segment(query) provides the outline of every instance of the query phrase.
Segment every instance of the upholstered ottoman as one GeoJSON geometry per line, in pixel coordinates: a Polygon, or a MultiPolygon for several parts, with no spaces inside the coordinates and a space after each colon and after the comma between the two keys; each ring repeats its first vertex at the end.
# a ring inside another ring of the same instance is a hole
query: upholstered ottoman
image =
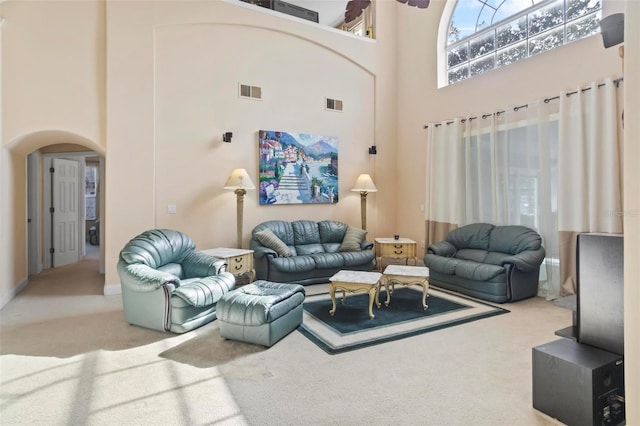
{"type": "Polygon", "coordinates": [[[226,294],[217,302],[217,315],[220,325],[220,335],[225,338],[267,346],[271,346],[299,326],[302,322],[302,306],[305,296],[305,291],[302,285],[278,283],[262,280],[258,280],[251,284],[241,287],[226,294]]]}

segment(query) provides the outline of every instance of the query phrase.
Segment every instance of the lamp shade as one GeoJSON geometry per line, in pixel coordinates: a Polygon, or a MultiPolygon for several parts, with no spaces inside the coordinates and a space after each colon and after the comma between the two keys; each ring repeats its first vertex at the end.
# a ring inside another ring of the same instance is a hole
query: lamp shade
{"type": "Polygon", "coordinates": [[[234,169],[224,185],[224,189],[240,189],[251,190],[255,189],[254,184],[245,169],[237,168],[239,169],[234,169]]]}
{"type": "Polygon", "coordinates": [[[369,174],[361,174],[358,178],[355,185],[352,189],[352,191],[363,192],[377,192],[377,189],[374,184],[369,174]]]}

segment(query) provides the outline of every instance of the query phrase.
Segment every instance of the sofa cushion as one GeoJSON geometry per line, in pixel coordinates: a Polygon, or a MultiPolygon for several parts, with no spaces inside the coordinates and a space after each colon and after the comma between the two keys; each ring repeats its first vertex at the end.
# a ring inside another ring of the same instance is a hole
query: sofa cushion
{"type": "Polygon", "coordinates": [[[496,265],[500,266],[503,265],[503,264],[504,259],[508,259],[512,256],[508,253],[505,253],[493,251],[489,252],[485,260],[484,259],[484,263],[496,265]]]}
{"type": "Polygon", "coordinates": [[[541,247],[541,238],[539,234],[528,227],[516,225],[495,227],[491,233],[489,248],[491,251],[495,251],[512,254],[517,254],[527,250],[536,250],[541,247]]]}
{"type": "Polygon", "coordinates": [[[281,240],[288,246],[290,247],[294,245],[293,229],[291,223],[287,221],[277,220],[273,220],[264,222],[256,226],[252,231],[253,239],[258,239],[255,238],[255,234],[265,229],[269,229],[281,240]]]}
{"type": "Polygon", "coordinates": [[[455,268],[462,260],[454,258],[436,255],[427,254],[424,259],[425,266],[429,268],[437,271],[441,273],[451,275],[455,274],[455,268]]]}
{"type": "Polygon", "coordinates": [[[344,223],[330,220],[318,221],[318,228],[321,242],[324,244],[331,243],[336,243],[339,245],[343,240],[348,227],[349,226],[344,223]]]}
{"type": "Polygon", "coordinates": [[[458,249],[467,248],[488,250],[489,248],[490,235],[495,226],[490,224],[482,223],[477,223],[460,227],[449,232],[446,237],[446,240],[452,244],[458,249]]]}
{"type": "Polygon", "coordinates": [[[299,220],[291,223],[293,230],[294,245],[297,246],[308,244],[314,244],[321,243],[320,235],[318,226],[317,222],[308,220],[299,220]]]}
{"type": "Polygon", "coordinates": [[[455,257],[461,259],[466,260],[470,260],[478,262],[483,263],[487,257],[489,253],[487,250],[477,249],[461,249],[456,252],[455,257]]]}
{"type": "Polygon", "coordinates": [[[233,289],[235,285],[235,277],[230,273],[224,272],[216,276],[201,278],[194,278],[181,281],[180,287],[176,288],[173,295],[178,297],[196,307],[206,307],[215,303],[226,293],[233,289]]]}
{"type": "Polygon", "coordinates": [[[310,256],[294,256],[290,257],[283,257],[271,258],[269,261],[272,268],[278,271],[285,272],[304,272],[313,271],[316,267],[315,260],[310,256]]]}
{"type": "Polygon", "coordinates": [[[476,281],[489,281],[506,272],[504,267],[488,264],[467,260],[459,260],[459,262],[455,267],[455,275],[464,278],[476,281]]]}
{"type": "Polygon", "coordinates": [[[179,278],[183,278],[184,277],[183,273],[183,269],[180,263],[169,263],[167,264],[162,266],[156,269],[159,271],[169,273],[179,278]]]}
{"type": "Polygon", "coordinates": [[[288,257],[291,256],[291,252],[285,243],[280,239],[276,236],[274,232],[267,228],[266,228],[254,234],[255,238],[259,241],[265,246],[272,249],[280,256],[288,257]]]}
{"type": "Polygon", "coordinates": [[[296,248],[297,255],[310,255],[318,253],[323,253],[325,252],[324,247],[322,244],[318,243],[315,243],[311,244],[297,245],[296,248]]]}
{"type": "Polygon", "coordinates": [[[367,233],[367,231],[357,228],[350,226],[349,225],[341,245],[339,251],[343,252],[352,251],[361,251],[361,245],[365,238],[367,233]]]}
{"type": "Polygon", "coordinates": [[[340,268],[344,266],[344,257],[339,253],[321,253],[310,256],[314,259],[317,269],[321,269],[340,268]]]}
{"type": "Polygon", "coordinates": [[[344,263],[344,268],[348,269],[352,268],[356,269],[368,264],[371,265],[375,257],[375,252],[372,250],[361,250],[363,251],[345,252],[341,252],[340,254],[343,259],[344,263]]]}

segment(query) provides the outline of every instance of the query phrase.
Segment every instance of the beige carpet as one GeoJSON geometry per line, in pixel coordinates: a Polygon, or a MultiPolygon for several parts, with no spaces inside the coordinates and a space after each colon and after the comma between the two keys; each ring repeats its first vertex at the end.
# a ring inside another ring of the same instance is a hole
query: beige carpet
{"type": "MultiPolygon", "coordinates": [[[[553,331],[571,324],[571,313],[539,298],[503,305],[511,313],[377,346],[330,356],[296,330],[269,349],[220,338],[217,321],[184,335],[170,335],[125,324],[119,296],[102,296],[102,282],[96,260],[85,260],[77,264],[49,270],[32,279],[26,289],[0,311],[0,425],[209,425],[213,424],[294,425],[544,425],[559,424],[531,407],[531,347],[557,339],[553,331]]],[[[307,287],[308,292],[326,291],[326,285],[307,287]]]]}

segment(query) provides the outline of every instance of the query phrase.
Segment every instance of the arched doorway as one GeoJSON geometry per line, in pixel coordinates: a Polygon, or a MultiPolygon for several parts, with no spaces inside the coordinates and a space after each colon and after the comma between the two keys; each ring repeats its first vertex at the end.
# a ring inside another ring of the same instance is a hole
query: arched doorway
{"type": "MultiPolygon", "coordinates": [[[[51,238],[53,225],[50,199],[54,185],[48,172],[54,159],[70,159],[79,165],[76,178],[77,191],[75,197],[77,201],[79,219],[75,224],[77,228],[73,231],[76,238],[78,253],[76,261],[82,260],[86,253],[84,243],[87,233],[85,214],[86,203],[84,198],[85,176],[88,160],[97,165],[100,191],[92,194],[98,197],[95,217],[102,217],[104,210],[104,149],[96,143],[78,134],[62,131],[50,130],[28,134],[16,139],[6,146],[10,152],[11,157],[18,160],[12,172],[13,183],[14,203],[19,202],[23,193],[26,200],[26,208],[14,204],[15,223],[20,223],[22,215],[26,227],[14,227],[12,238],[14,247],[27,247],[27,257],[24,263],[19,260],[15,263],[19,269],[14,273],[19,274],[22,262],[28,275],[37,274],[45,268],[57,265],[47,260],[52,245],[51,238]],[[24,160],[26,170],[19,166],[20,158],[24,160]]],[[[104,244],[100,244],[96,272],[104,273],[104,244]]]]}

